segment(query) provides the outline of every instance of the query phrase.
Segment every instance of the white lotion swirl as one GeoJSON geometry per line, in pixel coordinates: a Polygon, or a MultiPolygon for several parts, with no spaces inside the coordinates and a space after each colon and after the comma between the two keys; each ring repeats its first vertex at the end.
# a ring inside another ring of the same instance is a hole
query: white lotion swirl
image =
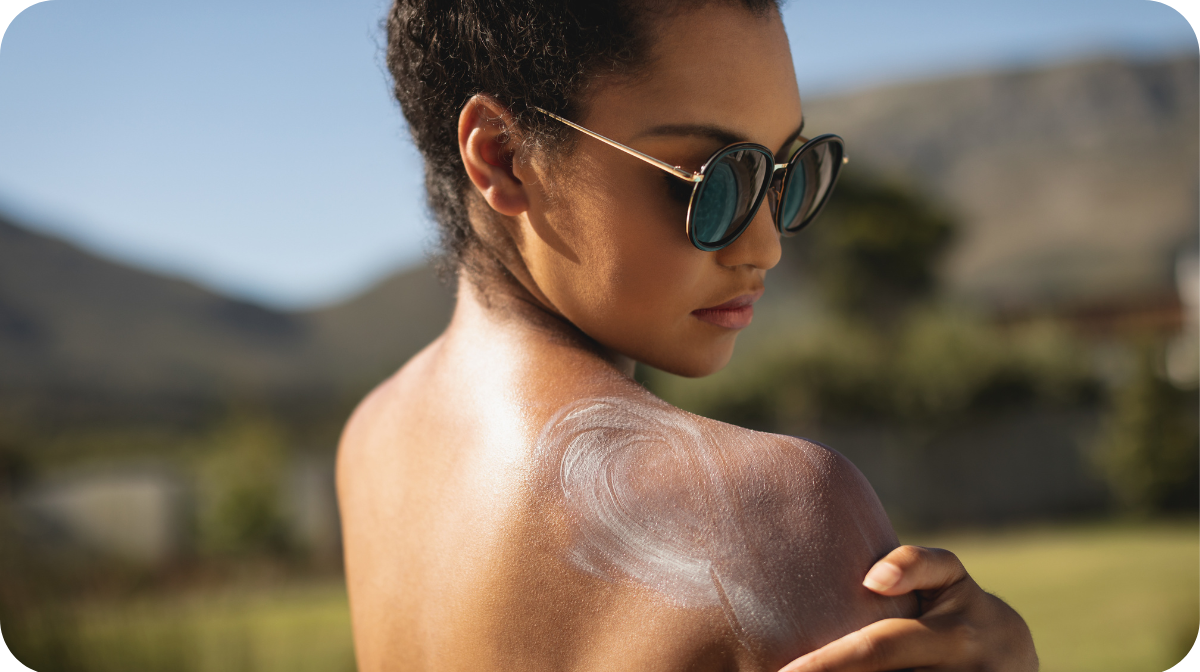
{"type": "MultiPolygon", "coordinates": [[[[685,608],[720,606],[743,645],[753,649],[785,647],[791,642],[827,639],[865,624],[845,620],[848,591],[862,588],[832,576],[826,551],[844,541],[846,529],[853,530],[851,543],[864,548],[864,558],[892,535],[889,528],[830,510],[820,493],[832,459],[821,449],[778,437],[733,429],[716,438],[711,430],[719,424],[701,421],[664,403],[633,402],[617,397],[581,401],[560,411],[543,427],[536,450],[543,469],[558,467],[558,483],[576,537],[567,557],[579,568],[610,581],[626,575],[685,608]]],[[[867,619],[902,615],[894,604],[867,619]]],[[[833,568],[853,581],[865,568],[833,568]]]]}

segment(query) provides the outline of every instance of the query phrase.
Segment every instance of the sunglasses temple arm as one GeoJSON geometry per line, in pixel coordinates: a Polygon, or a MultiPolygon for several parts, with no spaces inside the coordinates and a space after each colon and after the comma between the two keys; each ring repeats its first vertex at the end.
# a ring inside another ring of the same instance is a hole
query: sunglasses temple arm
{"type": "Polygon", "coordinates": [[[679,167],[674,166],[617,142],[548,111],[536,106],[529,107],[540,112],[575,129],[630,155],[646,162],[689,182],[698,182],[703,178],[700,174],[687,171],[679,167]]]}

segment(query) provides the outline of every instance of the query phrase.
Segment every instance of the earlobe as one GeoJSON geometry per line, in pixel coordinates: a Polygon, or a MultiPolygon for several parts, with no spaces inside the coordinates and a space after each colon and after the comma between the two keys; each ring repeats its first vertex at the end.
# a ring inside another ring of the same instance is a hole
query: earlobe
{"type": "Polygon", "coordinates": [[[459,150],[469,179],[491,208],[504,215],[515,216],[528,210],[528,197],[525,191],[525,186],[515,174],[513,168],[515,142],[510,131],[515,126],[507,109],[489,97],[477,95],[472,97],[462,109],[458,126],[459,150]]]}

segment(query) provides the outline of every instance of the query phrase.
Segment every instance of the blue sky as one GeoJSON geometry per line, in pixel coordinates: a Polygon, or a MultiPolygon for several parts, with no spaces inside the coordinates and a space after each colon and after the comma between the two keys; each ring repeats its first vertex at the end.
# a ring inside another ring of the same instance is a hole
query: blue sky
{"type": "MultiPolygon", "coordinates": [[[[51,0],[29,8],[15,19],[0,43],[0,212],[119,260],[196,281],[220,291],[283,307],[307,306],[344,298],[399,266],[418,262],[433,233],[424,211],[419,157],[409,142],[381,64],[381,19],[386,0],[211,0],[203,4],[140,0],[51,0]]],[[[1173,8],[1148,0],[906,0],[791,0],[784,9],[802,94],[811,96],[887,83],[991,68],[1021,66],[1100,53],[1127,53],[1146,57],[1197,49],[1195,32],[1173,8]]]]}

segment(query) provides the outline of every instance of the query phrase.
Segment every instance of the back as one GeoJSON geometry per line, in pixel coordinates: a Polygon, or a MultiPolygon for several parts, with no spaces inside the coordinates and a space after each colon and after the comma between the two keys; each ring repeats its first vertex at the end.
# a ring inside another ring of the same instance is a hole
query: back
{"type": "Polygon", "coordinates": [[[561,364],[570,377],[503,369],[486,353],[454,353],[454,344],[438,341],[366,400],[347,429],[339,457],[339,493],[345,530],[347,568],[360,669],[773,670],[812,649],[878,619],[915,613],[913,600],[880,598],[860,585],[871,564],[897,544],[874,494],[855,468],[834,452],[809,442],[750,431],[692,416],[659,401],[632,382],[601,367],[586,376],[587,358],[561,364]],[[474,358],[494,363],[481,371],[474,358]]]}

